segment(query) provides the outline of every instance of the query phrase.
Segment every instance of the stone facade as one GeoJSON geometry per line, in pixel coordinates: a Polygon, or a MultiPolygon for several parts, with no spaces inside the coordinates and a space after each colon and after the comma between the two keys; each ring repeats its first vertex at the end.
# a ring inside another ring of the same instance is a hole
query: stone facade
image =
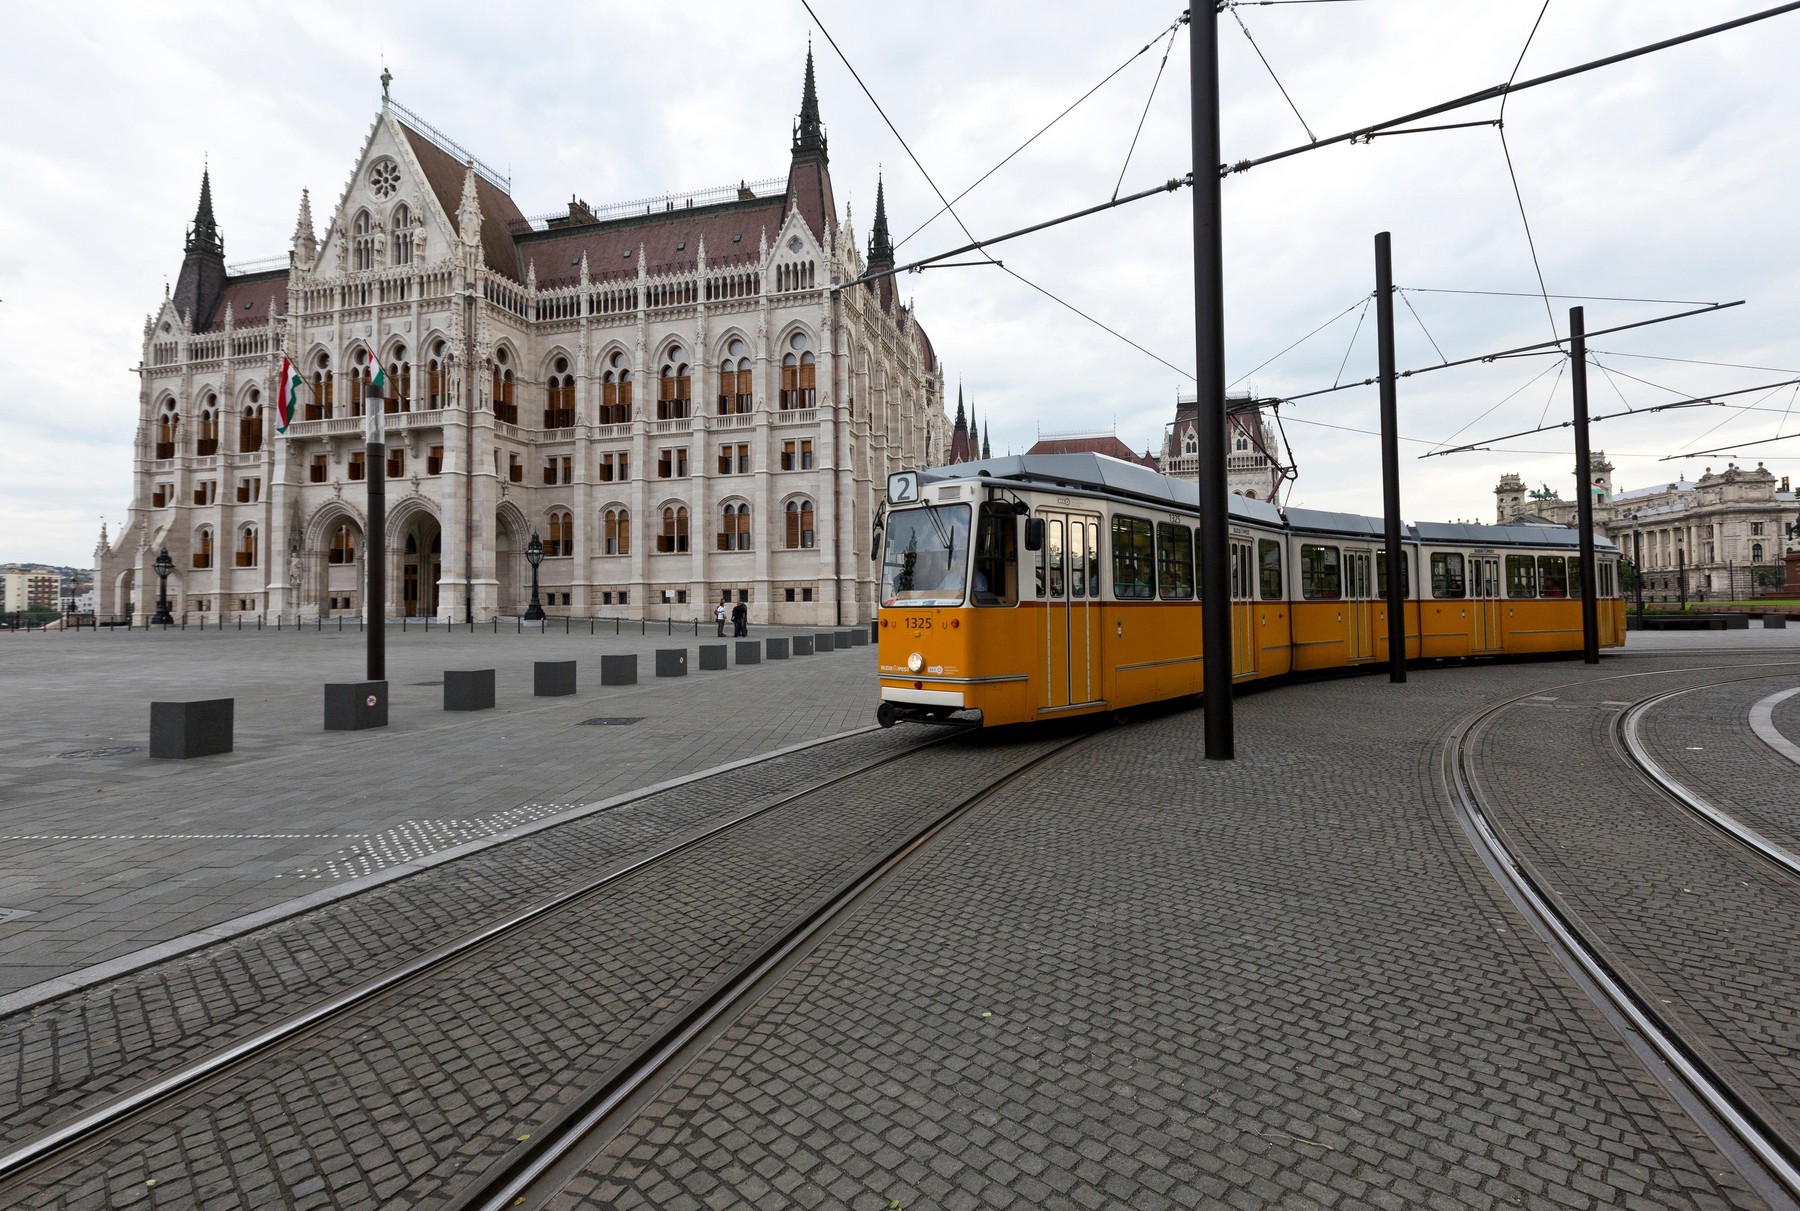
{"type": "MultiPolygon", "coordinates": [[[[1227,479],[1229,492],[1253,499],[1274,501],[1283,480],[1292,474],[1275,457],[1280,448],[1274,428],[1261,408],[1243,409],[1244,399],[1230,399],[1227,420],[1227,479]]],[[[1197,397],[1190,393],[1177,393],[1175,418],[1165,429],[1161,454],[1155,461],[1160,472],[1175,478],[1197,480],[1199,442],[1197,397]]]]}
{"type": "Polygon", "coordinates": [[[386,96],[320,239],[305,195],[285,266],[227,268],[206,179],[178,284],[144,327],[133,503],[127,523],[96,550],[101,613],[146,615],[155,605],[154,557],[166,546],[177,567],[168,587],[178,613],[322,616],[363,613],[365,476],[387,473],[389,614],[482,621],[524,610],[531,578],[523,553],[533,533],[545,544],[540,586],[550,615],[706,618],[721,595],[748,602],[752,621],[824,625],[865,621],[875,610],[869,522],[890,471],[945,460],[949,431],[935,351],[888,276],[857,280],[893,264],[881,193],[867,259],[834,199],[809,55],[787,179],[597,208],[572,199],[565,214],[522,216],[504,179],[386,96]],[[388,378],[386,468],[364,467],[365,392],[377,366],[388,378]],[[285,358],[303,383],[284,433],[276,407],[285,358]]]}
{"type": "MultiPolygon", "coordinates": [[[[1761,464],[1750,470],[1731,464],[1717,474],[1709,467],[1698,482],[1682,481],[1616,493],[1611,478],[1613,467],[1601,451],[1593,452],[1585,481],[1594,495],[1595,531],[1614,540],[1629,561],[1641,543],[1645,601],[1725,600],[1778,591],[1784,578],[1783,555],[1790,548],[1789,530],[1800,518],[1800,503],[1785,477],[1779,480],[1761,464]]],[[[1578,505],[1547,486],[1527,492],[1520,475],[1504,474],[1496,487],[1496,522],[1537,521],[1576,526],[1578,505]]]]}

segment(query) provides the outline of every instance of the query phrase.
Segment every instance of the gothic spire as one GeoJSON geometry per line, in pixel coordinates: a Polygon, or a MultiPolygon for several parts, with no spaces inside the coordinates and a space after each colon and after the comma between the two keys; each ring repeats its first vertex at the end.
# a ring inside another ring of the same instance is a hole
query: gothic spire
{"type": "Polygon", "coordinates": [[[959,382],[958,395],[958,402],[954,427],[956,431],[966,433],[967,429],[963,392],[961,384],[959,382]]]}
{"type": "Polygon", "coordinates": [[[309,192],[303,189],[296,225],[291,244],[292,256],[303,268],[310,268],[317,251],[313,219],[310,204],[309,192]]]}
{"type": "Polygon", "coordinates": [[[989,437],[991,426],[984,426],[981,444],[981,456],[984,460],[992,458],[989,437]]]}
{"type": "Polygon", "coordinates": [[[977,423],[975,410],[972,397],[970,397],[968,413],[969,415],[969,426],[972,440],[979,437],[979,428],[977,423]]]}
{"type": "Polygon", "coordinates": [[[874,222],[870,239],[869,266],[879,268],[892,268],[894,261],[894,253],[885,206],[884,185],[882,178],[878,173],[878,180],[874,222]]]}
{"type": "Polygon", "coordinates": [[[209,168],[204,168],[199,200],[193,224],[188,234],[185,251],[189,253],[201,253],[219,257],[223,256],[222,239],[215,220],[211,195],[209,168]]]}
{"type": "Polygon", "coordinates": [[[807,154],[826,155],[827,141],[821,121],[816,90],[812,53],[809,40],[806,61],[802,105],[794,131],[792,151],[796,155],[807,154]]]}

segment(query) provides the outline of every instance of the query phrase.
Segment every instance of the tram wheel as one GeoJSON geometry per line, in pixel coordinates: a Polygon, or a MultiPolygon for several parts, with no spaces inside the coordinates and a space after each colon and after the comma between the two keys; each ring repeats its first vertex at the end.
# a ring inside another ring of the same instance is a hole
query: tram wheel
{"type": "Polygon", "coordinates": [[[898,709],[891,703],[884,701],[878,704],[876,715],[876,722],[883,728],[891,728],[901,719],[898,709]]]}

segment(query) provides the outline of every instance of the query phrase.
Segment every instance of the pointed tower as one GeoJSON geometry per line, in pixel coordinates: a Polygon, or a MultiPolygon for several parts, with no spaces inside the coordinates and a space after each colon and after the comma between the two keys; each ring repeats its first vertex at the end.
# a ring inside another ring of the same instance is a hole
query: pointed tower
{"type": "Polygon", "coordinates": [[[837,216],[828,165],[828,143],[820,115],[810,43],[807,52],[802,102],[799,115],[793,126],[792,155],[784,210],[799,212],[822,245],[826,243],[829,223],[837,216]]]}
{"type": "Polygon", "coordinates": [[[867,263],[869,270],[890,269],[894,267],[894,253],[885,204],[884,182],[882,176],[878,174],[875,214],[870,240],[867,263]]]}
{"type": "Polygon", "coordinates": [[[983,426],[981,445],[981,458],[986,459],[991,458],[991,446],[989,440],[990,426],[983,426]]]}
{"type": "Polygon", "coordinates": [[[204,169],[199,201],[194,220],[186,235],[184,261],[175,285],[173,299],[177,311],[188,316],[195,331],[206,331],[224,286],[226,274],[222,238],[215,221],[210,185],[210,172],[204,169]]]}
{"type": "Polygon", "coordinates": [[[969,429],[962,388],[959,383],[958,394],[958,401],[949,455],[949,463],[953,465],[969,461],[974,457],[970,444],[969,429]]]}
{"type": "Polygon", "coordinates": [[[316,261],[317,243],[308,190],[303,189],[296,226],[292,239],[290,263],[303,269],[311,269],[316,261]]]}

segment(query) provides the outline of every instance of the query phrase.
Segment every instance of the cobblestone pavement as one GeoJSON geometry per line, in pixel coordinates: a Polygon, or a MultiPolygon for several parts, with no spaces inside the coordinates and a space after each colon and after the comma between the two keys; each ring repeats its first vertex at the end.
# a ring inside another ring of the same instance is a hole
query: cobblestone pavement
{"type": "Polygon", "coordinates": [[[867,732],[688,783],[433,868],[170,961],[119,977],[0,1020],[0,1146],[14,1144],[129,1089],[532,904],[736,815],[759,802],[874,758],[898,753],[919,739],[904,731],[867,732]]]}
{"type": "Polygon", "coordinates": [[[720,642],[704,627],[700,637],[394,632],[388,637],[391,727],[359,733],[324,733],[322,684],[364,675],[364,637],[353,632],[84,632],[10,634],[0,641],[0,694],[31,709],[12,712],[0,740],[0,1012],[25,988],[253,913],[589,802],[872,722],[872,646],[709,673],[655,679],[653,650],[720,642]],[[151,699],[235,697],[237,746],[232,754],[186,761],[151,761],[145,753],[151,699]],[[450,668],[496,668],[498,709],[472,714],[444,712],[438,683],[450,668]],[[576,697],[533,699],[531,664],[538,659],[579,660],[580,692],[576,697]],[[600,687],[599,654],[637,652],[640,685],[600,687]],[[625,725],[582,726],[594,718],[626,719],[625,725]]]}
{"type": "MultiPolygon", "coordinates": [[[[1712,670],[1642,680],[1633,690],[1616,681],[1555,691],[1509,709],[1481,731],[1476,776],[1487,811],[1516,857],[1616,964],[1622,964],[1638,990],[1705,1050],[1736,1087],[1758,1097],[1793,1145],[1800,1142],[1800,982],[1793,940],[1800,935],[1800,881],[1753,855],[1650,787],[1611,743],[1619,700],[1720,680],[1729,672],[1712,670]]],[[[1671,700],[1661,710],[1684,716],[1693,732],[1710,736],[1716,724],[1704,715],[1726,693],[1707,689],[1671,700]]],[[[1749,735],[1743,713],[1734,724],[1749,735]]],[[[1739,676],[1769,668],[1760,662],[1739,676]]],[[[1791,787],[1793,774],[1775,770],[1791,787]]]]}
{"type": "MultiPolygon", "coordinates": [[[[1597,692],[1602,677],[1721,658],[1611,658],[1596,670],[1563,663],[1414,672],[1404,688],[1369,679],[1309,683],[1239,700],[1237,762],[1203,762],[1198,711],[1139,722],[1032,776],[948,837],[742,1020],[553,1204],[560,1208],[1146,1208],[1712,1208],[1762,1205],[1634,1057],[1504,900],[1452,820],[1437,773],[1445,724],[1497,699],[1572,682],[1597,692]]],[[[1571,786],[1585,773],[1553,760],[1571,786]]]]}
{"type": "Polygon", "coordinates": [[[464,1171],[489,1164],[647,1038],[665,1017],[699,995],[732,964],[743,961],[821,895],[891,848],[987,777],[1044,752],[1050,741],[1008,743],[982,738],[925,751],[825,794],[831,810],[816,800],[761,817],[569,909],[390,998],[375,1014],[325,1026],[293,1051],[218,1080],[197,1096],[77,1159],[72,1166],[9,1193],[15,1207],[116,1205],[127,1194],[153,1190],[152,1205],[213,1207],[262,1206],[283,1198],[296,1208],[362,1208],[428,1202],[464,1171]]]}
{"type": "MultiPolygon", "coordinates": [[[[1800,767],[1755,736],[1747,720],[1753,705],[1774,693],[1800,686],[1800,665],[1785,673],[1701,688],[1653,707],[1640,718],[1639,735],[1664,772],[1794,854],[1800,854],[1800,767]]],[[[1791,742],[1800,743],[1800,710],[1785,717],[1778,707],[1773,721],[1791,742]]]]}

